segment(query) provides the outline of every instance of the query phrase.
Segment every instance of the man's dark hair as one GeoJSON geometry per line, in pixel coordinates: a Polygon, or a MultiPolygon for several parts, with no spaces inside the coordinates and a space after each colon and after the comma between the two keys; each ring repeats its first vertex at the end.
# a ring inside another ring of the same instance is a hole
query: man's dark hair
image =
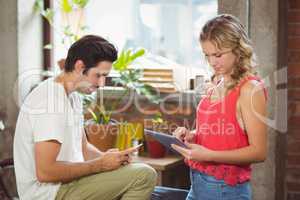
{"type": "Polygon", "coordinates": [[[65,72],[70,72],[74,70],[74,66],[77,60],[82,60],[85,66],[85,68],[84,72],[86,72],[91,68],[96,66],[99,62],[104,61],[108,61],[113,62],[117,59],[117,55],[118,53],[116,49],[113,44],[112,44],[103,38],[99,36],[93,35],[86,35],[74,43],[72,45],[69,49],[64,68],[65,72]]]}

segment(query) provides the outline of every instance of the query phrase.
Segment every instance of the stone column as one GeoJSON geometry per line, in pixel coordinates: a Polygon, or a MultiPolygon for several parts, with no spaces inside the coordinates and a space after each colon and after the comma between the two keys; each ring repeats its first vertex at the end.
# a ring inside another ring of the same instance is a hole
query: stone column
{"type": "Polygon", "coordinates": [[[1,115],[0,115],[3,119],[6,127],[5,131],[0,132],[0,159],[6,158],[12,156],[12,133],[14,129],[17,113],[17,107],[14,102],[12,93],[15,81],[18,75],[18,51],[17,42],[18,38],[17,29],[17,0],[13,0],[9,1],[0,1],[0,42],[1,49],[0,60],[0,109],[1,115]]]}
{"type": "MultiPolygon", "coordinates": [[[[0,120],[4,121],[5,127],[4,131],[0,131],[0,160],[13,157],[13,138],[15,130],[16,122],[19,110],[19,104],[29,91],[29,90],[40,78],[39,74],[42,68],[42,40],[41,17],[33,13],[33,8],[34,0],[10,0],[8,1],[0,1],[0,44],[1,48],[0,59],[0,120]]],[[[16,189],[14,173],[13,169],[9,168],[3,172],[5,180],[5,185],[9,185],[8,190],[10,196],[16,196],[16,189]]]]}
{"type": "Polygon", "coordinates": [[[239,18],[243,24],[246,28],[248,31],[249,23],[249,6],[248,1],[251,1],[249,0],[218,0],[218,12],[219,14],[223,14],[226,13],[231,14],[239,18]]]}
{"type": "Polygon", "coordinates": [[[0,116],[4,120],[6,129],[0,135],[0,159],[12,157],[12,146],[13,138],[19,107],[18,105],[35,83],[41,79],[39,74],[42,68],[42,37],[41,20],[39,16],[33,12],[34,0],[11,0],[9,1],[0,1],[0,45],[2,49],[0,56],[0,116]]]}
{"type": "Polygon", "coordinates": [[[281,165],[284,160],[282,156],[284,155],[284,143],[282,143],[285,138],[287,118],[287,96],[286,89],[276,88],[277,84],[287,84],[287,77],[286,69],[278,65],[279,61],[278,59],[279,37],[279,2],[278,0],[273,0],[272,2],[265,0],[251,0],[250,13],[251,18],[250,25],[250,35],[254,44],[254,47],[259,59],[259,71],[266,81],[270,83],[269,89],[269,116],[276,121],[272,129],[270,128],[268,133],[269,151],[268,158],[266,162],[262,164],[255,165],[254,170],[258,173],[254,173],[254,178],[258,183],[254,193],[255,196],[260,199],[277,199],[281,190],[283,190],[283,184],[281,187],[277,183],[282,181],[282,171],[280,171],[281,165]]]}
{"type": "Polygon", "coordinates": [[[286,92],[276,89],[276,85],[279,80],[282,84],[286,79],[286,70],[278,71],[278,42],[279,38],[278,31],[278,0],[273,0],[271,4],[269,0],[219,0],[219,13],[229,13],[236,16],[249,28],[248,32],[252,40],[259,64],[258,71],[268,87],[269,96],[268,103],[268,111],[270,120],[268,123],[269,127],[268,134],[268,159],[263,163],[253,165],[253,174],[252,178],[253,196],[253,200],[274,200],[276,197],[276,190],[280,189],[277,183],[282,177],[278,169],[280,164],[278,162],[283,154],[283,144],[279,140],[286,131],[286,92]]]}

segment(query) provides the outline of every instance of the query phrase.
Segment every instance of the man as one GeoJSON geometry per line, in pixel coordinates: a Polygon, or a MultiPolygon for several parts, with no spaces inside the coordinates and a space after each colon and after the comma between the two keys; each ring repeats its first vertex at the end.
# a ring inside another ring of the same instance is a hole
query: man
{"type": "Polygon", "coordinates": [[[114,46],[101,37],[90,35],[82,38],[71,46],[68,52],[63,72],[56,77],[44,81],[27,96],[21,108],[17,123],[14,144],[14,160],[18,192],[21,200],[62,200],[99,199],[108,200],[112,199],[133,200],[141,200],[149,198],[156,181],[156,172],[148,166],[143,164],[130,164],[130,153],[137,150],[133,148],[122,151],[114,149],[105,152],[101,152],[87,142],[83,127],[82,103],[76,91],[90,94],[105,83],[105,78],[111,69],[113,63],[117,58],[117,52],[114,46]]]}

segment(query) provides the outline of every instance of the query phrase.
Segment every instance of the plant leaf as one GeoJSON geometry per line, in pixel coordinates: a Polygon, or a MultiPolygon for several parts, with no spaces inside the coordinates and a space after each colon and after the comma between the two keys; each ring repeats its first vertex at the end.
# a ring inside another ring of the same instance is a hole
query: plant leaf
{"type": "Polygon", "coordinates": [[[133,50],[129,49],[125,52],[125,55],[124,62],[127,67],[131,62],[131,57],[132,51],[133,50]]]}
{"type": "Polygon", "coordinates": [[[80,6],[78,7],[84,8],[87,4],[89,1],[90,0],[73,0],[73,2],[74,4],[80,6]]]}
{"type": "Polygon", "coordinates": [[[41,13],[44,9],[44,4],[43,0],[35,0],[33,8],[34,12],[38,12],[41,13]]]}
{"type": "Polygon", "coordinates": [[[125,67],[124,68],[125,53],[123,50],[120,55],[116,61],[114,62],[113,66],[115,70],[121,72],[119,71],[123,71],[125,67]]]}
{"type": "Polygon", "coordinates": [[[74,35],[71,30],[71,28],[68,24],[67,26],[64,26],[63,31],[64,35],[68,37],[73,37],[74,35]]]}
{"type": "Polygon", "coordinates": [[[80,36],[75,34],[74,36],[73,34],[73,40],[74,42],[80,39],[80,36]]]}
{"type": "Polygon", "coordinates": [[[49,49],[49,50],[53,48],[53,45],[52,44],[48,44],[43,47],[45,49],[49,49]]]}
{"type": "Polygon", "coordinates": [[[88,111],[92,116],[94,121],[97,122],[98,122],[98,118],[95,112],[90,108],[87,109],[88,111]]]}
{"type": "Polygon", "coordinates": [[[63,12],[68,13],[72,11],[72,6],[69,2],[68,0],[61,0],[61,8],[63,12]]]}
{"type": "Polygon", "coordinates": [[[104,124],[108,124],[110,121],[111,117],[111,113],[109,112],[107,113],[103,113],[103,122],[104,124]]]}
{"type": "Polygon", "coordinates": [[[47,9],[41,12],[41,15],[47,20],[50,25],[54,24],[53,23],[54,12],[53,9],[47,8],[47,9]]]}
{"type": "Polygon", "coordinates": [[[89,27],[84,25],[85,26],[81,26],[80,29],[81,31],[85,31],[85,30],[89,29],[89,27]]]}
{"type": "Polygon", "coordinates": [[[136,51],[131,57],[132,61],[133,61],[137,58],[143,56],[145,53],[145,49],[140,49],[136,51]]]}

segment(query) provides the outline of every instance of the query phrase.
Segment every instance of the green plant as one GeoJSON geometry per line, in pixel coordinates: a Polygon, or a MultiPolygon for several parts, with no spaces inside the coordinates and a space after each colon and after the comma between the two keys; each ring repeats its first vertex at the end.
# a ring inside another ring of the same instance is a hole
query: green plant
{"type": "Polygon", "coordinates": [[[146,128],[148,128],[161,132],[169,132],[169,128],[168,121],[163,119],[163,116],[161,112],[157,112],[153,117],[151,120],[150,126],[146,128]]]}
{"type": "Polygon", "coordinates": [[[114,79],[115,83],[118,83],[129,89],[133,90],[137,92],[137,94],[145,96],[147,99],[154,103],[159,103],[159,99],[157,95],[155,95],[153,87],[140,81],[140,80],[143,76],[143,70],[141,69],[132,68],[131,65],[136,59],[144,55],[145,54],[145,50],[143,49],[139,49],[135,51],[134,52],[130,49],[124,51],[122,51],[118,59],[114,62],[113,66],[114,70],[118,71],[121,77],[114,79]]]}
{"type": "Polygon", "coordinates": [[[113,64],[113,69],[119,73],[120,77],[116,78],[113,80],[116,84],[120,84],[124,87],[125,91],[119,91],[122,92],[120,97],[114,100],[96,102],[98,101],[96,94],[90,95],[84,95],[84,106],[88,113],[90,113],[92,117],[92,120],[96,123],[104,124],[108,124],[111,120],[111,116],[113,111],[119,106],[124,97],[128,95],[130,91],[134,91],[138,94],[146,97],[150,102],[155,103],[159,103],[160,99],[154,92],[152,87],[140,81],[140,79],[143,75],[141,69],[132,68],[131,64],[138,58],[143,56],[145,53],[145,49],[139,49],[134,52],[130,49],[121,52],[119,57],[113,64]]]}
{"type": "Polygon", "coordinates": [[[158,124],[162,124],[166,121],[162,118],[162,114],[163,113],[160,112],[156,113],[152,120],[153,123],[158,124]]]}
{"type": "MultiPolygon", "coordinates": [[[[88,27],[83,24],[82,25],[83,17],[83,10],[86,6],[88,4],[89,0],[60,0],[58,1],[60,6],[60,12],[62,16],[65,20],[65,24],[60,27],[55,27],[53,21],[54,15],[55,15],[57,11],[51,8],[47,8],[45,9],[43,0],[35,0],[34,7],[35,8],[33,8],[35,12],[40,14],[43,18],[45,18],[52,28],[60,34],[62,35],[62,44],[66,45],[68,47],[74,42],[78,40],[81,36],[82,32],[86,30],[87,28],[88,27]],[[73,18],[71,14],[76,11],[78,11],[78,16],[77,20],[74,21],[74,16],[73,18]]],[[[52,44],[48,44],[43,47],[47,49],[52,49],[52,44]]]]}
{"type": "Polygon", "coordinates": [[[86,112],[90,113],[92,118],[92,121],[97,124],[107,124],[110,122],[112,113],[111,111],[107,111],[103,105],[97,103],[97,94],[96,96],[95,93],[90,95],[82,94],[81,93],[83,100],[83,106],[85,111],[86,109],[86,112]]]}

